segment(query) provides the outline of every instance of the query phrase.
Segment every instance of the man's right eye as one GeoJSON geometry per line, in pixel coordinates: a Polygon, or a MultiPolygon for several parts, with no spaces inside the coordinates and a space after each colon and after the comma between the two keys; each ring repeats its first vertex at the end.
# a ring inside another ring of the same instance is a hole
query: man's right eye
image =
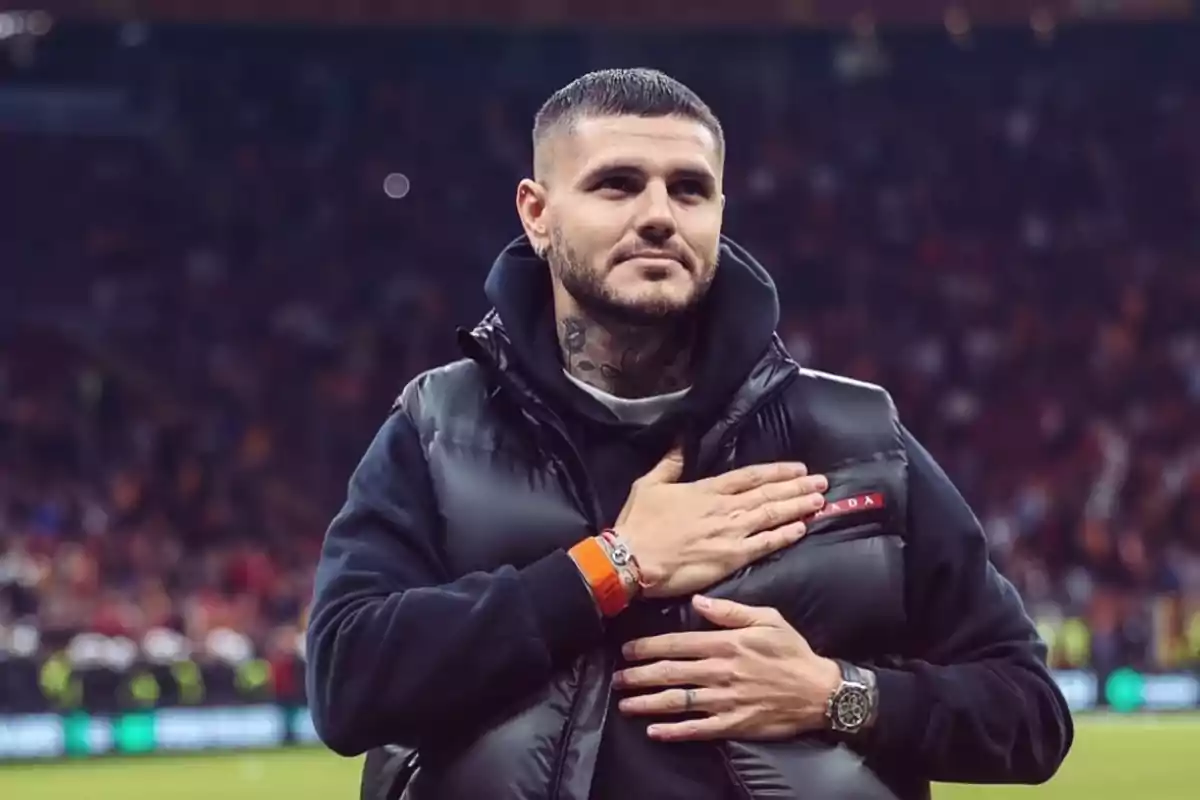
{"type": "Polygon", "coordinates": [[[637,188],[635,183],[631,178],[624,176],[611,176],[601,180],[596,186],[596,190],[604,190],[614,192],[619,192],[624,194],[636,192],[637,188]]]}

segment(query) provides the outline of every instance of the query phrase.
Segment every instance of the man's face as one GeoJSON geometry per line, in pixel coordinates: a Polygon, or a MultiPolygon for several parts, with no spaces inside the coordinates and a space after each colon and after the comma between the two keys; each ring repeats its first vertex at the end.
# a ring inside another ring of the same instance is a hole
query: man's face
{"type": "Polygon", "coordinates": [[[634,323],[650,323],[687,314],[701,301],[715,273],[724,201],[721,191],[722,163],[715,139],[703,124],[681,117],[608,116],[583,118],[570,130],[553,134],[542,185],[523,182],[518,202],[531,241],[545,252],[558,292],[565,292],[584,310],[634,323]]]}

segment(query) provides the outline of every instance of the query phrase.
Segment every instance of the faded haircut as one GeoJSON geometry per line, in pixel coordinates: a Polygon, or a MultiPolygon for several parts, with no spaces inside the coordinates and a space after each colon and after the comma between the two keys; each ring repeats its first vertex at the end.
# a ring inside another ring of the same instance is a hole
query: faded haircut
{"type": "Polygon", "coordinates": [[[646,68],[600,70],[583,75],[555,92],[542,106],[535,116],[533,131],[535,174],[544,174],[545,165],[540,163],[546,141],[556,131],[568,129],[579,120],[586,117],[619,116],[659,117],[676,116],[696,121],[705,126],[715,137],[719,158],[724,158],[725,142],[722,126],[712,110],[686,85],[660,71],[646,68]]]}

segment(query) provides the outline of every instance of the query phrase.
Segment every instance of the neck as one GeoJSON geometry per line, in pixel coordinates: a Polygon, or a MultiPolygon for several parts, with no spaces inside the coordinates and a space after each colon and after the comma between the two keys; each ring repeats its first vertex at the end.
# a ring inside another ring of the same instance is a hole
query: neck
{"type": "Polygon", "coordinates": [[[564,366],[569,373],[581,381],[617,397],[640,398],[678,391],[689,386],[693,338],[691,323],[673,322],[651,325],[635,325],[602,321],[577,309],[556,315],[558,335],[564,366]]]}

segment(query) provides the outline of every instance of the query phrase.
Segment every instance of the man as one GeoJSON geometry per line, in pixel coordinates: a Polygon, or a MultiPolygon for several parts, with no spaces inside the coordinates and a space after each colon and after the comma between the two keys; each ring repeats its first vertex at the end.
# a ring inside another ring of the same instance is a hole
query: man
{"type": "Polygon", "coordinates": [[[1073,726],[1064,700],[1043,664],[1043,647],[1011,586],[993,571],[979,524],[943,472],[897,420],[889,396],[877,387],[798,368],[774,336],[779,306],[771,279],[748,253],[722,235],[724,140],[718,119],[688,88],[654,70],[611,70],[585,75],[553,95],[536,118],[534,178],[520,182],[515,202],[525,233],[498,257],[485,286],[495,309],[472,333],[459,332],[466,359],[429,372],[409,383],[351,479],[347,501],[325,538],[307,641],[309,698],[317,730],[331,749],[348,756],[369,751],[363,792],[377,797],[610,800],[928,797],[930,781],[1038,783],[1052,777],[1069,749],[1073,726]]]}

